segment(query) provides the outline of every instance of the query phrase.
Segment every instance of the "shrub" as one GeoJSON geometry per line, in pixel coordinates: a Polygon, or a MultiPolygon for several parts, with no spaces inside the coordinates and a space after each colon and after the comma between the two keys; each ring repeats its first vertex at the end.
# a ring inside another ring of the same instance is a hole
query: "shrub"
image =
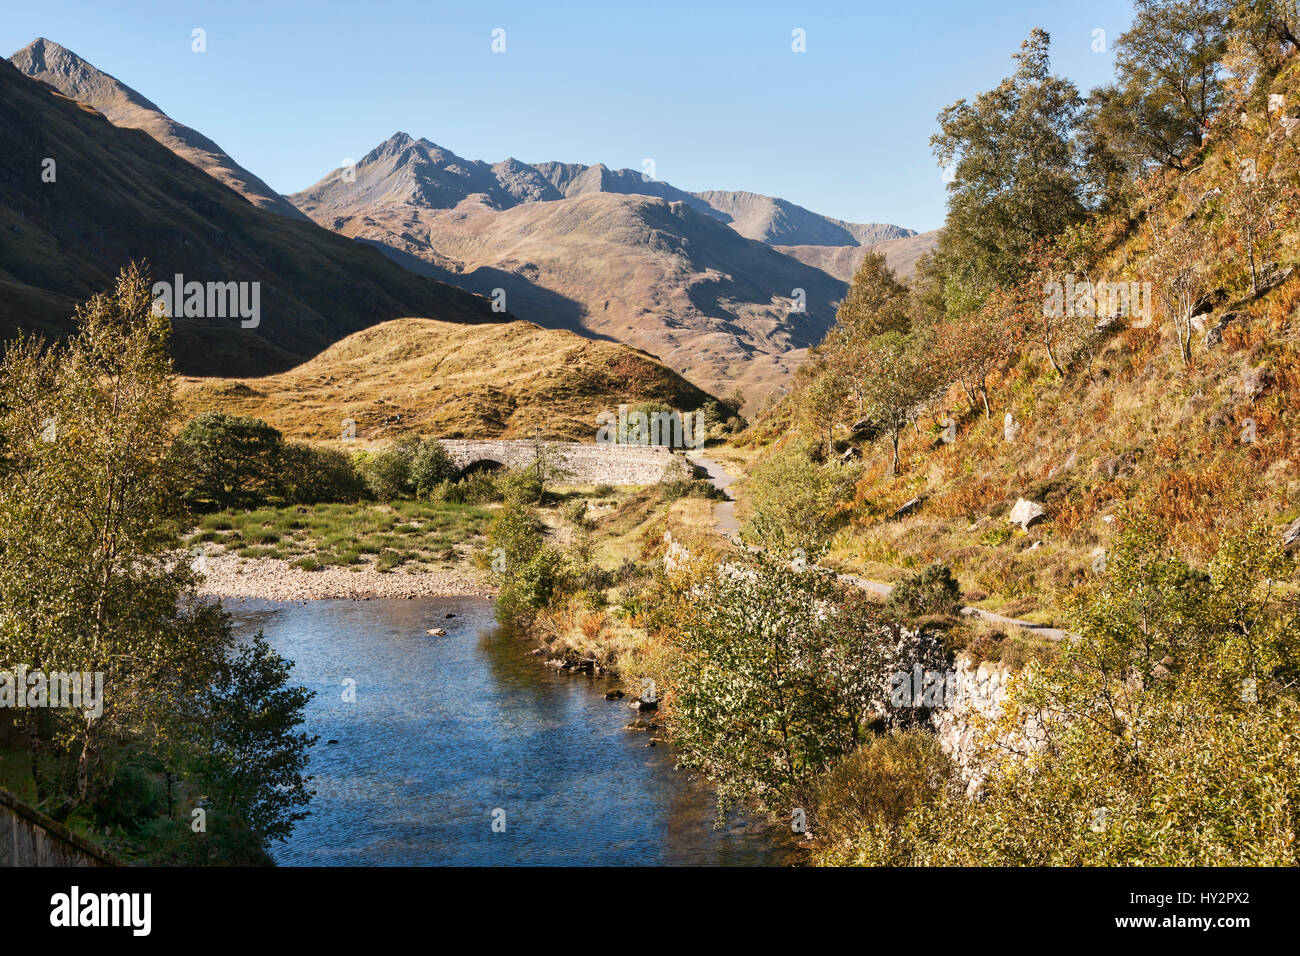
{"type": "Polygon", "coordinates": [[[498,486],[504,499],[508,502],[515,501],[540,504],[545,493],[545,485],[543,479],[532,468],[509,472],[498,481],[498,486]]]}
{"type": "Polygon", "coordinates": [[[570,523],[580,528],[590,527],[592,523],[587,517],[587,500],[580,498],[575,498],[565,503],[561,510],[562,517],[570,523]]]}
{"type": "Polygon", "coordinates": [[[919,805],[932,803],[941,791],[956,785],[956,768],[932,733],[919,727],[873,737],[844,759],[820,780],[817,787],[815,825],[823,842],[818,861],[825,865],[865,864],[884,866],[899,865],[905,861],[907,850],[901,830],[908,813],[919,805]]]}
{"type": "Polygon", "coordinates": [[[281,491],[286,504],[315,504],[325,502],[356,502],[366,494],[366,484],[353,458],[338,449],[318,448],[304,444],[291,442],[284,445],[281,451],[281,491]]]}
{"type": "Polygon", "coordinates": [[[410,456],[408,451],[400,446],[376,452],[366,457],[362,463],[362,471],[368,491],[377,501],[386,502],[403,497],[410,491],[410,456]]]}
{"type": "Polygon", "coordinates": [[[894,586],[887,599],[886,606],[902,616],[911,617],[926,615],[949,615],[957,613],[962,605],[960,587],[950,568],[940,563],[934,563],[919,572],[910,575],[894,586]]]}
{"type": "Polygon", "coordinates": [[[839,582],[832,571],[800,566],[771,551],[740,557],[746,567],[734,563],[673,586],[675,594],[663,602],[677,653],[669,678],[675,696],[670,723],[682,766],[701,770],[716,783],[721,806],[753,801],[765,809],[788,814],[790,805],[812,806],[814,781],[840,758],[860,746],[866,725],[881,715],[901,721],[920,719],[919,708],[893,708],[889,691],[893,675],[919,667],[943,667],[942,649],[925,637],[883,619],[879,608],[862,590],[839,582]]]}
{"type": "Polygon", "coordinates": [[[483,504],[502,501],[504,496],[497,478],[488,471],[477,471],[455,481],[442,482],[430,494],[430,498],[456,503],[483,504]]]}
{"type": "Polygon", "coordinates": [[[804,451],[790,450],[753,468],[747,490],[753,510],[745,530],[757,543],[790,549],[799,548],[811,555],[820,551],[833,533],[843,522],[838,509],[839,502],[853,498],[853,488],[860,471],[859,467],[834,464],[820,465],[812,461],[804,451]]]}
{"type": "Polygon", "coordinates": [[[457,469],[437,439],[427,439],[418,443],[411,451],[409,469],[409,482],[416,495],[421,498],[429,498],[442,483],[447,482],[455,477],[457,469]]]}
{"type": "Polygon", "coordinates": [[[535,509],[527,501],[509,497],[488,528],[489,563],[493,565],[499,580],[497,611],[503,622],[529,620],[539,611],[547,607],[558,590],[565,573],[562,555],[544,542],[535,509]]]}

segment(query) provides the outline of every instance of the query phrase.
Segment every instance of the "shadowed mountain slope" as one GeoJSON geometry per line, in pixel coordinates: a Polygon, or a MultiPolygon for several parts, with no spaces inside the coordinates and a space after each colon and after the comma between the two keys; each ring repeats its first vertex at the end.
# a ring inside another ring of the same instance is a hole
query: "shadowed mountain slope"
{"type": "Polygon", "coordinates": [[[68,330],[73,303],[110,286],[117,271],[133,259],[147,261],[157,281],[183,274],[187,282],[260,282],[260,324],[244,329],[238,318],[176,318],[174,348],[180,370],[196,374],[258,374],[290,368],[354,331],[394,317],[419,315],[466,323],[502,321],[485,300],[403,269],[378,252],[314,225],[264,211],[140,131],[115,126],[98,112],[22,74],[7,61],[0,61],[0,335],[31,327],[53,332],[68,330]],[[47,169],[55,173],[52,183],[42,177],[47,169]]]}
{"type": "Polygon", "coordinates": [[[300,211],[256,176],[241,166],[214,142],[195,130],[173,120],[142,95],[53,41],[38,38],[9,59],[24,74],[49,84],[70,98],[94,107],[116,126],[143,130],[163,145],[242,195],[256,206],[295,219],[305,218],[300,211]]]}

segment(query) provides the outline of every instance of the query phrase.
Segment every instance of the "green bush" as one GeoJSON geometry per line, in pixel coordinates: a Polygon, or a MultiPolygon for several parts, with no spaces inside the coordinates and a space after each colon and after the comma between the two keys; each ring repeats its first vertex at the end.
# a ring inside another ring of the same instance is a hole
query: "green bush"
{"type": "Polygon", "coordinates": [[[409,468],[409,482],[412,489],[419,498],[426,499],[432,496],[439,486],[455,477],[457,469],[437,439],[422,440],[411,450],[409,468]]]}
{"type": "Polygon", "coordinates": [[[430,494],[431,499],[464,504],[484,504],[502,501],[504,494],[495,476],[488,471],[476,471],[457,480],[442,482],[430,494]]]}
{"type": "Polygon", "coordinates": [[[854,486],[860,473],[859,466],[835,464],[820,465],[810,459],[806,451],[792,449],[765,461],[753,469],[747,488],[752,507],[751,516],[745,528],[746,536],[759,544],[787,549],[799,548],[809,555],[819,553],[831,536],[844,522],[840,503],[854,498],[854,486]]]}
{"type": "Polygon", "coordinates": [[[280,458],[283,442],[280,432],[260,419],[234,416],[219,412],[208,412],[189,421],[175,438],[170,453],[180,464],[189,479],[181,497],[193,507],[212,510],[253,507],[262,503],[279,493],[280,458]]]}
{"type": "Polygon", "coordinates": [[[532,468],[509,472],[499,480],[498,485],[505,500],[540,504],[545,493],[545,485],[543,480],[532,468]]]}
{"type": "Polygon", "coordinates": [[[592,523],[587,516],[587,501],[582,498],[575,498],[565,503],[561,509],[561,514],[566,521],[580,528],[590,527],[592,523]]]}
{"type": "Polygon", "coordinates": [[[932,803],[941,792],[956,786],[956,767],[931,733],[919,727],[873,737],[846,757],[819,781],[816,791],[815,827],[822,844],[818,862],[828,865],[865,864],[886,866],[901,864],[908,858],[902,830],[907,814],[919,805],[932,803]]]}
{"type": "Polygon", "coordinates": [[[934,563],[919,572],[911,574],[894,586],[886,601],[886,606],[900,615],[910,617],[929,615],[955,615],[962,607],[960,587],[950,568],[940,563],[934,563]]]}
{"type": "Polygon", "coordinates": [[[379,502],[387,502],[404,497],[410,492],[410,467],[411,459],[408,451],[400,447],[394,447],[369,454],[362,462],[361,469],[369,493],[379,502]]]}
{"type": "Polygon", "coordinates": [[[281,448],[281,487],[284,500],[286,504],[314,504],[326,502],[357,502],[366,494],[366,484],[353,458],[340,450],[331,448],[319,448],[291,441],[281,448]]]}

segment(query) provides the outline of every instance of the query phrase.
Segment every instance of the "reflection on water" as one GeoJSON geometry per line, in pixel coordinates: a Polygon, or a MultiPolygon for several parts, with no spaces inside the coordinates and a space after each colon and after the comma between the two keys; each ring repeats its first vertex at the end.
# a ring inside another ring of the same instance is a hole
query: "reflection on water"
{"type": "Polygon", "coordinates": [[[295,662],[293,679],[318,693],[307,708],[307,729],[321,738],[312,752],[313,815],[298,824],[290,841],[271,850],[281,865],[585,865],[757,865],[795,862],[798,855],[783,833],[751,821],[716,830],[712,793],[675,769],[670,747],[646,747],[648,735],[624,729],[636,716],[622,701],[604,701],[605,682],[556,673],[526,653],[528,645],[494,630],[491,601],[480,597],[415,600],[321,601],[290,603],[226,600],[241,634],[261,627],[279,653],[295,662]],[[346,680],[355,680],[355,703],[343,700],[346,680]],[[504,810],[505,832],[492,832],[497,809],[504,810]],[[430,627],[445,627],[447,637],[426,636],[430,627]]]}

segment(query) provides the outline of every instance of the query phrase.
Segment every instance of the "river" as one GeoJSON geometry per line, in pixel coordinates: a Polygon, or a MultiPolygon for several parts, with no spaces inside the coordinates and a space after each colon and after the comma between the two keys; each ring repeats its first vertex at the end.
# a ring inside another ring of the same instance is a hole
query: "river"
{"type": "Polygon", "coordinates": [[[310,814],[272,854],[280,865],[782,865],[802,857],[785,832],[754,820],[733,819],[717,830],[711,790],[676,769],[670,746],[646,746],[651,734],[624,729],[639,718],[624,702],[603,699],[612,682],[558,673],[527,653],[531,644],[496,630],[491,600],[478,597],[408,600],[284,602],[226,599],[240,634],[262,629],[279,654],[294,661],[293,680],[317,692],[306,711],[306,730],[320,736],[309,763],[316,792],[310,814]],[[445,638],[425,635],[431,627],[446,628],[445,638]],[[348,682],[355,681],[355,701],[346,701],[348,682]]]}

